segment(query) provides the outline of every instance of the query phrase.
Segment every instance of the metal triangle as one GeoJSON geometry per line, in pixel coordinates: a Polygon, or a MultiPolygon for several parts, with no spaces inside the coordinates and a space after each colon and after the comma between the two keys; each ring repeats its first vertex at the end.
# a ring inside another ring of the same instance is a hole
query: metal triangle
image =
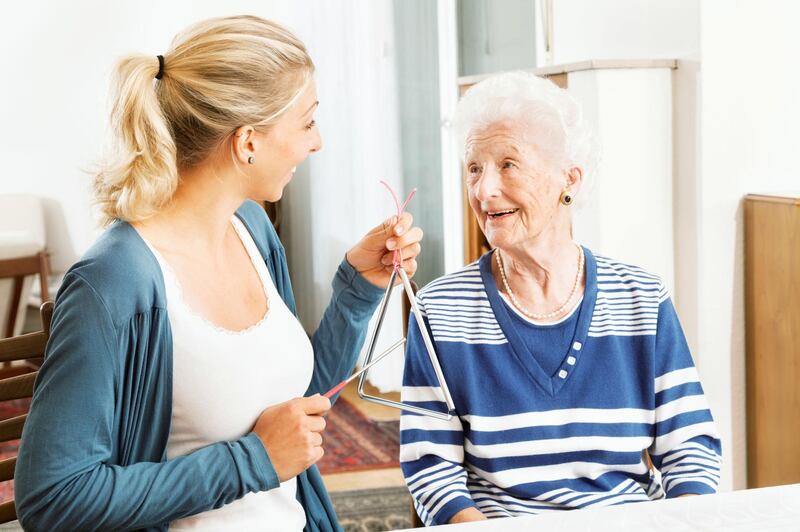
{"type": "Polygon", "coordinates": [[[404,289],[411,304],[412,314],[417,324],[433,368],[439,383],[439,387],[434,389],[441,391],[441,398],[448,408],[448,412],[446,413],[410,405],[367,394],[364,389],[369,369],[360,375],[358,386],[358,395],[364,400],[390,407],[449,421],[456,410],[431,340],[416,302],[416,298],[406,272],[401,268],[396,268],[390,278],[383,298],[379,306],[377,322],[369,337],[367,352],[364,364],[369,364],[373,356],[394,286],[396,278],[399,272],[404,289]]]}

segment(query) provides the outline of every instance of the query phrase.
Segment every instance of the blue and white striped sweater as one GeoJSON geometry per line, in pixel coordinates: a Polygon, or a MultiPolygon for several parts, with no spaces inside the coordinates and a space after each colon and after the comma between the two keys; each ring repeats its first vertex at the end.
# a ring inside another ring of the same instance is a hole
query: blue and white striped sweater
{"type": "MultiPolygon", "coordinates": [[[[586,287],[571,345],[554,375],[547,375],[525,350],[491,276],[490,253],[460,271],[432,282],[419,293],[418,300],[459,415],[448,422],[404,412],[401,418],[401,465],[419,514],[427,524],[443,524],[461,509],[474,506],[490,517],[616,504],[715,491],[719,480],[720,447],[713,421],[674,308],[661,280],[639,269],[594,255],[586,248],[586,287]],[[645,449],[649,452],[656,471],[649,469],[645,449]]],[[[410,321],[402,401],[444,411],[445,406],[414,319],[410,321]]]]}

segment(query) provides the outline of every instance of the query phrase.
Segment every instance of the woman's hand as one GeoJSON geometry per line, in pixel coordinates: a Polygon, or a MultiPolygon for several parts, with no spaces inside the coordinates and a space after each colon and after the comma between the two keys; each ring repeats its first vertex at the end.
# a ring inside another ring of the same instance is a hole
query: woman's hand
{"type": "Polygon", "coordinates": [[[317,394],[310,397],[298,398],[270,407],[264,410],[257,421],[253,430],[259,438],[266,449],[279,480],[283,482],[296,476],[322,458],[324,454],[321,433],[327,424],[323,416],[331,407],[330,399],[317,394]]]}
{"type": "Polygon", "coordinates": [[[449,520],[449,524],[462,523],[467,522],[487,520],[487,518],[480,510],[475,507],[470,507],[462,510],[453,515],[453,517],[449,520]]]}
{"type": "Polygon", "coordinates": [[[390,218],[374,228],[346,254],[346,258],[350,265],[371,283],[379,287],[384,288],[388,282],[393,270],[393,262],[394,250],[401,249],[403,259],[402,266],[409,277],[413,276],[417,268],[416,258],[421,250],[420,242],[423,236],[422,230],[418,227],[412,227],[413,221],[412,215],[406,212],[402,214],[398,222],[396,215],[390,218]]]}

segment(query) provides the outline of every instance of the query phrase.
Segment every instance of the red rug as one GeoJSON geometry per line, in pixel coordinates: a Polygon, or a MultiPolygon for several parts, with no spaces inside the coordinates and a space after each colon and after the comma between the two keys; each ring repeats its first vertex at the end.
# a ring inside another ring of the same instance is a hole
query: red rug
{"type": "Polygon", "coordinates": [[[326,418],[327,426],[323,434],[325,455],[317,464],[322,474],[348,472],[395,467],[399,467],[399,421],[376,422],[369,419],[344,398],[339,398],[326,418]]]}
{"type": "MultiPolygon", "coordinates": [[[[18,416],[28,411],[31,399],[23,399],[8,401],[0,403],[0,419],[6,419],[18,416]]],[[[0,443],[0,461],[18,455],[19,439],[0,443]]],[[[13,480],[0,482],[0,502],[4,502],[13,498],[13,480]]]]}

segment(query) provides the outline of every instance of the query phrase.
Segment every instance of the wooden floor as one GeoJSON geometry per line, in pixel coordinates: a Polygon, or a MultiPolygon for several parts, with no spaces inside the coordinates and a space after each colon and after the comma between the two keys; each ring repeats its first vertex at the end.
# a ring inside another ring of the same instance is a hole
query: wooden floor
{"type": "MultiPolygon", "coordinates": [[[[356,472],[349,472],[323,475],[323,480],[328,491],[342,491],[360,489],[366,489],[395,486],[404,486],[405,484],[400,468],[387,468],[356,472]]],[[[342,392],[341,396],[345,398],[368,418],[378,421],[387,421],[400,419],[400,410],[362,400],[357,393],[357,380],[349,384],[342,392]]],[[[400,392],[382,394],[372,386],[367,384],[364,390],[369,394],[383,397],[396,401],[400,400],[400,392]]]]}
{"type": "MultiPolygon", "coordinates": [[[[398,420],[401,412],[397,409],[377,404],[363,400],[357,395],[357,381],[353,381],[342,391],[341,396],[345,398],[365,415],[371,419],[378,421],[385,421],[398,420]]],[[[398,402],[400,401],[400,392],[381,393],[373,386],[365,382],[365,391],[367,394],[381,397],[398,402]]]]}

